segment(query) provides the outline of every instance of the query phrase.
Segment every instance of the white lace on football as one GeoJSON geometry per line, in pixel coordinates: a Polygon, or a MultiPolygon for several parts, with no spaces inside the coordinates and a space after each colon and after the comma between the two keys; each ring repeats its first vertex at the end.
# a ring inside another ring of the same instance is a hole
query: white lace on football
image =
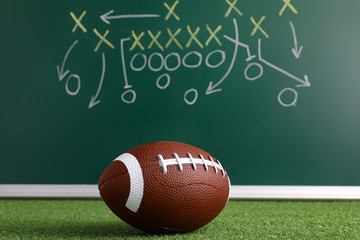
{"type": "Polygon", "coordinates": [[[166,174],[167,172],[167,167],[173,165],[177,165],[179,170],[179,171],[183,171],[183,165],[186,164],[191,164],[195,172],[197,168],[196,164],[200,164],[204,166],[205,170],[208,171],[208,166],[212,167],[214,170],[216,174],[217,174],[219,170],[222,172],[222,176],[225,177],[225,171],[219,161],[215,162],[210,156],[209,160],[204,158],[200,153],[199,156],[201,158],[195,158],[189,153],[186,154],[188,158],[180,158],[177,153],[173,153],[174,158],[166,159],[165,160],[161,154],[157,155],[158,159],[158,162],[161,168],[163,173],[166,174]]]}

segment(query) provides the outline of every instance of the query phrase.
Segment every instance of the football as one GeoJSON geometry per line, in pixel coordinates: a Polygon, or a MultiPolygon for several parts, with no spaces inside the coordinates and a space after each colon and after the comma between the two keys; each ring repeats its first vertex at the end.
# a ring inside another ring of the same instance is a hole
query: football
{"type": "Polygon", "coordinates": [[[134,227],[148,232],[159,233],[181,233],[193,231],[211,222],[224,208],[229,198],[230,192],[230,183],[228,175],[218,160],[203,150],[185,143],[164,141],[144,144],[129,150],[113,160],[100,176],[98,187],[102,198],[111,211],[124,221],[134,227]]]}

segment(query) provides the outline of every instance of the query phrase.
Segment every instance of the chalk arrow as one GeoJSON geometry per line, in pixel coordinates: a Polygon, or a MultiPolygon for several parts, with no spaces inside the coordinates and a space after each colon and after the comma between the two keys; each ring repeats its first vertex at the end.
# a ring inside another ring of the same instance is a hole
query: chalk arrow
{"type": "Polygon", "coordinates": [[[59,64],[58,66],[57,64],[57,68],[58,78],[60,82],[61,82],[69,72],[69,70],[68,70],[64,72],[63,73],[63,69],[60,70],[59,64]]]}
{"type": "Polygon", "coordinates": [[[234,50],[233,57],[231,61],[230,65],[227,71],[223,77],[215,84],[212,81],[210,82],[206,91],[206,95],[208,95],[217,92],[222,91],[221,87],[217,89],[217,88],[227,77],[230,73],[234,65],[237,55],[239,45],[237,44],[239,41],[239,37],[238,26],[235,18],[234,17],[233,21],[235,32],[235,39],[233,39],[236,44],[235,45],[234,50]]]}
{"type": "Polygon", "coordinates": [[[105,72],[105,55],[103,51],[102,56],[102,60],[103,64],[102,67],[102,71],[100,81],[96,94],[93,96],[92,96],[88,107],[89,109],[93,107],[101,102],[100,100],[97,100],[99,94],[101,90],[104,78],[105,72]]]}
{"type": "Polygon", "coordinates": [[[299,46],[301,47],[299,49],[295,48],[292,48],[292,52],[296,59],[299,59],[301,53],[303,48],[303,46],[299,46]]]}
{"type": "Polygon", "coordinates": [[[292,48],[292,52],[296,59],[299,59],[301,53],[303,49],[303,46],[298,47],[297,39],[295,29],[293,24],[291,21],[289,22],[291,27],[294,41],[294,48],[292,48]]]}
{"type": "Polygon", "coordinates": [[[298,87],[310,87],[311,85],[308,79],[308,75],[304,75],[304,79],[302,79],[294,75],[279,67],[269,62],[262,57],[261,43],[261,39],[259,37],[258,42],[258,56],[259,60],[268,66],[281,73],[295,80],[301,84],[295,85],[298,87]]]}
{"type": "Polygon", "coordinates": [[[156,14],[137,14],[119,15],[115,15],[109,16],[114,13],[114,10],[110,10],[110,11],[100,16],[100,19],[107,24],[110,24],[110,21],[108,20],[119,19],[137,18],[153,18],[160,17],[160,15],[156,14]]]}
{"type": "Polygon", "coordinates": [[[69,72],[69,70],[64,71],[65,64],[69,55],[73,48],[78,42],[78,40],[75,40],[73,44],[70,47],[66,53],[64,57],[63,62],[61,66],[61,69],[59,65],[57,65],[57,72],[59,81],[61,82],[69,72]]]}
{"type": "Polygon", "coordinates": [[[311,85],[308,79],[308,75],[304,75],[304,79],[298,80],[298,82],[302,83],[297,85],[295,86],[297,87],[310,87],[311,85]]]}
{"type": "Polygon", "coordinates": [[[206,95],[207,95],[217,92],[222,91],[222,89],[215,89],[222,83],[220,82],[216,83],[218,84],[213,84],[212,80],[209,84],[209,85],[206,91],[206,95]]]}

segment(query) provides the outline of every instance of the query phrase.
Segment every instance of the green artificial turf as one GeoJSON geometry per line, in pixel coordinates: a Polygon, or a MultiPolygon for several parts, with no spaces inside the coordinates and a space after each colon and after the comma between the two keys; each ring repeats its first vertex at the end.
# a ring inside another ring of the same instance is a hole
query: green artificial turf
{"type": "Polygon", "coordinates": [[[323,202],[247,201],[230,201],[220,215],[212,222],[203,228],[187,234],[163,235],[152,235],[136,229],[123,222],[114,215],[101,200],[0,200],[0,239],[327,239],[360,239],[360,202],[323,202]]]}

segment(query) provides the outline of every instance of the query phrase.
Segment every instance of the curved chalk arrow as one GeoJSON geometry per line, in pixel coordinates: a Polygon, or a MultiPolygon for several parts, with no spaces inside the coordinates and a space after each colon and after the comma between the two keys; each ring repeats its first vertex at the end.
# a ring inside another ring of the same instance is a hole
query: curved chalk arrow
{"type": "Polygon", "coordinates": [[[97,99],[102,87],[103,82],[105,73],[105,55],[103,51],[102,56],[102,63],[103,63],[102,67],[102,71],[100,81],[96,94],[93,96],[92,96],[88,107],[89,109],[98,104],[102,101],[98,100],[95,99],[97,99]]]}
{"type": "MultiPolygon", "coordinates": [[[[208,95],[222,90],[221,88],[215,89],[224,81],[231,71],[234,65],[236,58],[238,50],[238,44],[235,44],[234,52],[232,60],[228,69],[224,76],[215,84],[211,81],[206,91],[206,95],[208,95]]],[[[233,20],[235,31],[235,37],[234,41],[237,42],[239,41],[238,27],[237,24],[235,17],[233,20]]]]}
{"type": "Polygon", "coordinates": [[[303,49],[303,45],[302,47],[301,45],[299,49],[298,46],[296,34],[294,26],[292,22],[291,21],[289,22],[291,27],[294,40],[294,48],[292,48],[292,52],[296,59],[298,59],[299,58],[301,53],[303,49]]]}
{"type": "Polygon", "coordinates": [[[64,73],[64,67],[68,57],[73,48],[78,42],[78,40],[75,40],[74,42],[69,48],[64,57],[63,62],[61,68],[61,70],[59,65],[57,65],[57,69],[58,77],[59,81],[61,82],[69,72],[69,70],[66,70],[64,73]]]}

